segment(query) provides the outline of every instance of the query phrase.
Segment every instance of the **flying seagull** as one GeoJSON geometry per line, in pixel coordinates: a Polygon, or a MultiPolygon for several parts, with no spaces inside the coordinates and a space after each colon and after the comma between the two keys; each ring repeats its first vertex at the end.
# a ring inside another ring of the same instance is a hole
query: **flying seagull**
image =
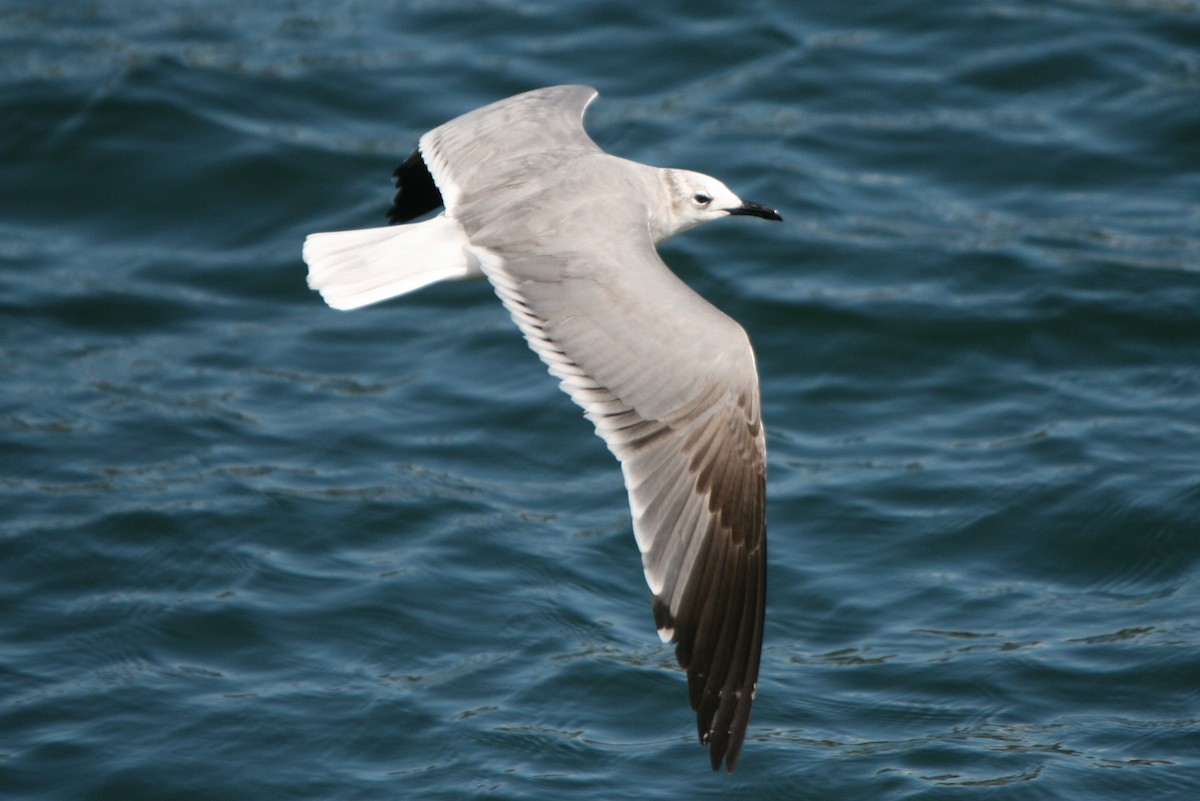
{"type": "Polygon", "coordinates": [[[701,743],[709,746],[712,768],[734,771],[744,740],[758,677],[764,622],[766,570],[765,492],[766,458],[755,357],[744,329],[685,285],[659,258],[656,245],[697,225],[735,214],[782,220],[773,208],[742,200],[717,179],[695,172],[651,167],[605,153],[586,135],[581,118],[598,91],[586,86],[563,85],[526,92],[469,112],[428,132],[394,174],[398,190],[387,227],[311,234],[302,248],[310,285],[335,309],[350,310],[404,294],[436,281],[485,277],[528,342],[621,464],[659,636],[676,644],[677,661],[685,670],[701,743]],[[441,208],[445,211],[428,220],[397,226],[441,208]]]}

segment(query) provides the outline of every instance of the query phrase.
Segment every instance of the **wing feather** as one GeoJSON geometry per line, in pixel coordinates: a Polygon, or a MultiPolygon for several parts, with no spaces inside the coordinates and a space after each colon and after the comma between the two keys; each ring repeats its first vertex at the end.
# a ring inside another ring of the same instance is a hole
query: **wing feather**
{"type": "Polygon", "coordinates": [[[575,251],[566,244],[587,231],[563,231],[560,238],[542,238],[534,256],[500,242],[473,249],[498,294],[529,343],[589,419],[621,463],[657,628],[663,638],[676,643],[676,658],[688,674],[689,692],[701,741],[709,745],[712,767],[734,769],[745,737],[759,669],[765,601],[765,440],[759,416],[758,382],[752,351],[743,329],[690,290],[659,259],[650,238],[575,251]],[[620,282],[635,272],[638,290],[620,282]]]}
{"type": "Polygon", "coordinates": [[[550,152],[565,150],[599,152],[599,148],[587,134],[582,123],[583,113],[598,93],[590,86],[564,85],[535,90],[500,100],[462,115],[426,133],[420,139],[419,150],[451,215],[464,195],[464,187],[470,186],[472,194],[489,193],[512,178],[506,167],[523,162],[531,154],[542,160],[550,152]],[[496,160],[496,153],[504,153],[504,159],[496,160]]]}

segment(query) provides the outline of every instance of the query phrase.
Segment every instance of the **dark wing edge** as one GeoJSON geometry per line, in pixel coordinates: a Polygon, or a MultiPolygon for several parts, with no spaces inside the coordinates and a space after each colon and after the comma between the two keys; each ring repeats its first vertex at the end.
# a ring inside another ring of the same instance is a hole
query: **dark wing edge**
{"type": "MultiPolygon", "coordinates": [[[[645,555],[648,576],[656,571],[666,586],[651,598],[657,627],[675,643],[678,663],[687,671],[690,703],[697,716],[698,737],[709,747],[712,769],[719,770],[723,760],[729,773],[735,769],[743,745],[757,688],[765,619],[766,584],[765,463],[761,426],[755,409],[752,418],[718,406],[704,424],[696,425],[684,441],[684,452],[692,458],[687,470],[695,483],[685,489],[706,505],[697,526],[699,537],[671,529],[645,533],[652,545],[645,555]],[[745,426],[741,433],[728,430],[738,425],[745,426]]],[[[663,485],[646,504],[644,517],[653,517],[656,505],[678,507],[678,491],[663,485]]]]}
{"type": "Polygon", "coordinates": [[[388,212],[388,224],[404,223],[438,209],[444,205],[442,196],[419,150],[414,150],[394,172],[393,177],[397,192],[392,206],[388,212]]]}
{"type": "Polygon", "coordinates": [[[567,150],[600,151],[584,129],[583,118],[587,108],[598,94],[594,88],[580,85],[561,85],[534,90],[500,100],[457,117],[425,133],[419,140],[418,150],[449,212],[453,214],[464,195],[477,198],[512,180],[511,167],[531,155],[567,150]]]}
{"type": "Polygon", "coordinates": [[[709,748],[712,769],[734,771],[742,749],[756,692],[764,630],[766,589],[765,446],[752,353],[746,343],[749,374],[735,390],[713,389],[668,419],[648,419],[596,381],[554,337],[551,327],[525,297],[539,283],[509,274],[502,260],[483,258],[484,271],[530,345],[593,424],[622,464],[647,579],[652,589],[652,608],[660,636],[676,643],[676,658],[686,673],[700,741],[709,748]]]}
{"type": "Polygon", "coordinates": [[[398,192],[388,213],[389,224],[404,223],[444,206],[446,202],[438,182],[446,184],[452,201],[458,193],[453,173],[470,173],[488,163],[488,142],[498,136],[503,138],[503,153],[507,159],[525,152],[561,146],[597,148],[582,126],[583,114],[598,94],[594,88],[578,85],[564,85],[543,88],[506,98],[469,112],[447,122],[424,135],[419,145],[392,174],[398,192]],[[435,180],[434,171],[441,177],[435,180]]]}

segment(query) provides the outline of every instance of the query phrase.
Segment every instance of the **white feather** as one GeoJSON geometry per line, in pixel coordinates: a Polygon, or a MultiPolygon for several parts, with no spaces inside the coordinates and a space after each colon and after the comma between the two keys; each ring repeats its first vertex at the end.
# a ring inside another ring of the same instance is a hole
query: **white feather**
{"type": "Polygon", "coordinates": [[[467,237],[460,224],[443,214],[430,220],[408,225],[312,234],[306,237],[302,255],[309,268],[308,286],[319,292],[331,307],[343,310],[354,309],[404,294],[441,280],[454,280],[483,277],[478,262],[467,250],[467,237]]]}

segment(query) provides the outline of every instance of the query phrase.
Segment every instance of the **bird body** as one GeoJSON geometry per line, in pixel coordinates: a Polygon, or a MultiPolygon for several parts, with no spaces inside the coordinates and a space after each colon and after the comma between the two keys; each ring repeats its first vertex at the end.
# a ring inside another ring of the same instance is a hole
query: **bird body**
{"type": "Polygon", "coordinates": [[[696,225],[735,214],[780,220],[774,209],[742,200],[715,178],[684,170],[654,168],[605,153],[584,132],[581,116],[597,92],[585,86],[560,86],[527,92],[469,112],[427,133],[395,174],[399,190],[389,218],[398,226],[309,235],[304,248],[310,283],[334,309],[353,309],[413,291],[434,281],[486,277],[531,346],[621,463],[656,624],[663,641],[675,642],[678,662],[686,669],[701,742],[710,746],[712,768],[735,769],[757,684],[765,610],[766,560],[765,503],[766,452],[754,355],[744,329],[683,283],[660,259],[654,246],[696,225]],[[445,211],[426,221],[408,222],[443,206],[445,211]]]}

